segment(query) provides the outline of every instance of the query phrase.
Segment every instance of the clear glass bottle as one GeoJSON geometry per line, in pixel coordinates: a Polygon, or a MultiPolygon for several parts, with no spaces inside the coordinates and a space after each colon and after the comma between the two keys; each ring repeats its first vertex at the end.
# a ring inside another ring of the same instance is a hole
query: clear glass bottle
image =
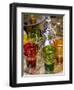
{"type": "Polygon", "coordinates": [[[46,16],[46,21],[45,26],[46,24],[45,28],[45,32],[43,34],[45,38],[44,44],[43,47],[43,52],[44,62],[45,72],[46,74],[53,73],[54,69],[54,56],[55,58],[54,54],[55,56],[54,52],[55,54],[55,49],[53,43],[53,39],[55,36],[54,32],[51,27],[51,20],[50,16],[46,16]]]}

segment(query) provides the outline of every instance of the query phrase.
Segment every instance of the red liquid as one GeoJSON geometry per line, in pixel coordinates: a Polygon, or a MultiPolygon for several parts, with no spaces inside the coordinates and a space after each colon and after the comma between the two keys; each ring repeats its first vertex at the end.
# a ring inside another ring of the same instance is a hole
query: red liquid
{"type": "Polygon", "coordinates": [[[33,61],[32,59],[32,57],[29,61],[27,58],[27,67],[31,68],[35,68],[36,66],[36,57],[33,61]]]}
{"type": "Polygon", "coordinates": [[[27,67],[31,74],[32,72],[33,74],[33,70],[35,70],[36,66],[36,49],[37,49],[35,44],[33,43],[28,43],[24,45],[24,54],[26,57],[27,67]]]}

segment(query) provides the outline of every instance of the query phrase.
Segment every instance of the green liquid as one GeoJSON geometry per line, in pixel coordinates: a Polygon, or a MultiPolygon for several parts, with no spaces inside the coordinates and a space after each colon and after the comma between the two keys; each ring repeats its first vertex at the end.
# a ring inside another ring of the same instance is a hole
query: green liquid
{"type": "Polygon", "coordinates": [[[54,67],[54,62],[53,64],[54,60],[54,51],[55,53],[54,48],[52,45],[48,45],[44,47],[43,50],[44,56],[45,68],[45,73],[48,74],[53,73],[54,67]]]}
{"type": "Polygon", "coordinates": [[[54,63],[50,64],[45,64],[45,73],[48,74],[54,73],[53,72],[54,68],[54,63]]]}

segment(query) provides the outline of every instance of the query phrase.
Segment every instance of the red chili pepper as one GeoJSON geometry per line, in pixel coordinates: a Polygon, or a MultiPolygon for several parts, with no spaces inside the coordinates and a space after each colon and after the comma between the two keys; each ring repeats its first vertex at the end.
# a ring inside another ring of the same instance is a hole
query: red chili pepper
{"type": "Polygon", "coordinates": [[[24,46],[24,55],[32,57],[31,56],[35,57],[33,56],[36,56],[36,45],[33,43],[26,43],[24,46]]]}

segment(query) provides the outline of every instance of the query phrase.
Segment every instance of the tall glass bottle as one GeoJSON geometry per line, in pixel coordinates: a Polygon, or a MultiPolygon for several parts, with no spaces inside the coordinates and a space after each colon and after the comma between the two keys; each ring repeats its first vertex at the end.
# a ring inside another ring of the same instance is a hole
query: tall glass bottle
{"type": "Polygon", "coordinates": [[[45,69],[45,73],[50,74],[48,73],[53,73],[54,69],[54,54],[55,56],[54,52],[55,54],[55,49],[53,45],[53,39],[55,35],[51,27],[51,20],[50,16],[46,16],[46,21],[45,26],[46,24],[45,29],[45,31],[43,35],[44,35],[45,39],[43,47],[43,51],[44,63],[45,69]]]}

